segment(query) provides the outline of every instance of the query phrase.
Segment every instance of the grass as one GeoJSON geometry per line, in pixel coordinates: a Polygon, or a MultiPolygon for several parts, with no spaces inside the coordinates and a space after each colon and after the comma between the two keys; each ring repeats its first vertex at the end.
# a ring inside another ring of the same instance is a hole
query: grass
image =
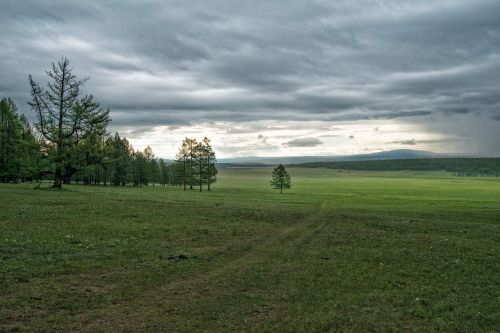
{"type": "Polygon", "coordinates": [[[0,331],[210,331],[289,331],[300,332],[323,331],[423,331],[492,332],[500,330],[500,178],[455,178],[443,173],[373,172],[345,172],[323,169],[289,169],[293,179],[293,189],[282,195],[269,187],[270,169],[228,169],[221,171],[214,191],[210,193],[158,187],[131,188],[67,186],[61,191],[32,189],[32,185],[0,185],[0,331]]]}

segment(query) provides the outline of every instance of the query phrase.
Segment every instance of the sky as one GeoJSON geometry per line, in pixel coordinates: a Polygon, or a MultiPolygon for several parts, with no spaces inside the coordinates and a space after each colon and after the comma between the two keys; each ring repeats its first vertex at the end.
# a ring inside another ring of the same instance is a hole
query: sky
{"type": "Polygon", "coordinates": [[[218,157],[263,156],[341,155],[365,153],[396,149],[413,149],[461,155],[500,156],[500,0],[274,0],[130,1],[2,0],[0,8],[0,97],[10,96],[24,114],[33,119],[33,112],[27,103],[30,99],[28,75],[43,84],[49,80],[44,71],[63,57],[68,57],[77,77],[90,77],[84,90],[111,110],[110,132],[118,131],[140,150],[150,145],[158,156],[172,159],[183,137],[210,137],[218,157]]]}

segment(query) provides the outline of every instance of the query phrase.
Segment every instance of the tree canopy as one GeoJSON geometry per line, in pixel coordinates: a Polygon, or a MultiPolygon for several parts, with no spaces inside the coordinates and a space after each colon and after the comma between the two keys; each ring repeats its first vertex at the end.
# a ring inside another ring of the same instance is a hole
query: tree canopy
{"type": "Polygon", "coordinates": [[[0,181],[5,182],[15,182],[28,180],[32,180],[43,166],[42,164],[47,161],[42,158],[43,153],[40,147],[40,143],[36,138],[33,130],[25,116],[17,114],[17,107],[11,99],[7,98],[0,99],[0,181]]]}
{"type": "Polygon", "coordinates": [[[283,189],[290,189],[291,187],[291,178],[285,168],[282,164],[280,164],[275,168],[273,169],[272,173],[272,177],[271,184],[275,189],[279,189],[281,194],[283,193],[283,189]]]}
{"type": "Polygon", "coordinates": [[[216,157],[209,139],[206,137],[199,141],[192,138],[185,138],[182,143],[176,156],[175,169],[182,183],[184,189],[186,191],[188,184],[191,190],[197,185],[200,192],[203,190],[203,186],[206,185],[209,192],[211,189],[211,185],[216,181],[217,169],[215,164],[216,162],[216,157]]]}
{"type": "Polygon", "coordinates": [[[45,88],[35,82],[30,74],[29,78],[32,100],[29,104],[35,113],[37,120],[35,126],[44,139],[53,145],[53,153],[52,157],[55,164],[54,188],[61,188],[63,181],[63,168],[71,165],[74,153],[78,152],[79,145],[84,144],[86,140],[98,140],[106,131],[106,127],[110,120],[109,115],[110,109],[101,109],[99,103],[95,101],[92,95],[83,94],[82,89],[88,78],[79,80],[73,75],[68,58],[63,58],[56,64],[52,62],[52,69],[46,72],[51,80],[45,88]]]}

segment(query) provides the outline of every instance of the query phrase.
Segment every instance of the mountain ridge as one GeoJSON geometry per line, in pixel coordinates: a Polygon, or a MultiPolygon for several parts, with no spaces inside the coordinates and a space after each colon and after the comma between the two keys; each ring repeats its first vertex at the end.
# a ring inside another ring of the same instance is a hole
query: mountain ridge
{"type": "Polygon", "coordinates": [[[219,159],[219,164],[230,164],[246,166],[263,166],[277,164],[295,164],[317,162],[357,161],[380,160],[400,159],[444,157],[454,157],[457,155],[451,154],[437,153],[423,150],[401,149],[396,150],[382,151],[373,153],[348,155],[330,155],[308,156],[292,156],[270,157],[248,157],[226,158],[219,159]]]}

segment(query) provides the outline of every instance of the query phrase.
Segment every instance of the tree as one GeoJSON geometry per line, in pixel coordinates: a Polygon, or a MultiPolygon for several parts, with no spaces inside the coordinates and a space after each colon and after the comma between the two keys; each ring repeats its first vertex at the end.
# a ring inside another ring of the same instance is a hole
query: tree
{"type": "Polygon", "coordinates": [[[98,133],[92,133],[71,150],[67,150],[64,157],[63,172],[63,182],[69,184],[75,174],[84,175],[84,183],[88,185],[97,185],[103,181],[105,186],[110,178],[111,165],[110,160],[110,138],[106,135],[101,135],[98,133]]]}
{"type": "Polygon", "coordinates": [[[195,178],[195,172],[196,174],[194,162],[197,157],[197,152],[196,148],[198,144],[197,140],[196,139],[186,138],[183,143],[186,147],[188,153],[187,174],[191,191],[193,188],[194,182],[196,181],[195,178]]]}
{"type": "Polygon", "coordinates": [[[144,149],[143,154],[145,165],[145,181],[144,185],[148,185],[150,181],[151,182],[153,183],[153,187],[155,182],[153,173],[155,172],[153,169],[153,162],[155,159],[155,155],[151,147],[149,146],[148,146],[144,149]]]}
{"type": "Polygon", "coordinates": [[[0,101],[0,179],[5,182],[15,180],[17,173],[17,160],[16,156],[19,141],[21,135],[16,113],[17,108],[16,107],[12,100],[5,98],[0,101]]]}
{"type": "Polygon", "coordinates": [[[170,174],[168,165],[166,163],[163,159],[160,158],[159,161],[160,178],[160,182],[162,186],[169,185],[170,183],[169,178],[170,174]]]}
{"type": "Polygon", "coordinates": [[[48,167],[41,162],[42,156],[41,145],[35,136],[33,129],[24,115],[19,115],[18,120],[21,134],[17,149],[16,157],[19,163],[18,176],[21,181],[32,181],[36,174],[43,170],[44,172],[48,167]]]}
{"type": "Polygon", "coordinates": [[[18,115],[16,106],[10,98],[4,98],[0,100],[0,181],[7,182],[14,181],[12,182],[32,180],[39,171],[38,171],[41,166],[40,161],[42,155],[40,142],[36,138],[28,121],[24,115],[18,115]]]}
{"type": "Polygon", "coordinates": [[[205,174],[203,178],[205,183],[207,184],[207,190],[211,192],[211,184],[216,182],[217,169],[215,164],[216,162],[216,157],[212,147],[210,143],[210,139],[206,137],[202,141],[203,152],[202,156],[205,166],[205,174]]]}
{"type": "Polygon", "coordinates": [[[203,140],[198,142],[196,139],[186,138],[183,141],[176,156],[175,169],[175,176],[172,177],[172,181],[177,181],[178,178],[184,186],[185,191],[188,183],[192,190],[194,186],[198,186],[200,193],[203,189],[203,185],[206,184],[209,191],[211,190],[211,184],[216,181],[217,170],[215,164],[216,160],[215,153],[212,148],[209,140],[206,136],[203,140]]]}
{"type": "Polygon", "coordinates": [[[280,189],[280,193],[283,193],[283,189],[290,189],[291,187],[291,178],[285,168],[282,164],[280,164],[275,168],[274,168],[272,172],[272,176],[271,185],[276,189],[280,189]]]}
{"type": "Polygon", "coordinates": [[[150,169],[151,169],[150,173],[152,185],[155,186],[155,182],[156,184],[160,179],[160,167],[156,158],[153,158],[150,162],[150,169]]]}
{"type": "Polygon", "coordinates": [[[193,177],[192,177],[199,187],[199,190],[201,193],[205,179],[208,166],[205,159],[206,148],[203,142],[199,142],[195,146],[191,155],[193,156],[192,162],[193,170],[193,177]]]}
{"type": "Polygon", "coordinates": [[[63,58],[56,64],[52,63],[52,69],[46,72],[52,81],[44,88],[34,81],[31,75],[29,77],[32,99],[29,103],[36,115],[37,119],[36,127],[46,140],[54,146],[54,156],[55,170],[53,188],[61,188],[63,180],[63,168],[69,153],[77,147],[80,142],[92,134],[105,135],[106,127],[110,120],[109,115],[109,109],[105,110],[99,107],[99,103],[95,101],[92,95],[83,95],[81,90],[88,78],[79,80],[73,75],[67,58],[63,58]]]}
{"type": "Polygon", "coordinates": [[[112,166],[111,167],[111,179],[112,183],[116,186],[120,185],[124,186],[129,179],[130,173],[130,169],[132,158],[132,153],[133,149],[126,138],[120,138],[119,134],[116,132],[112,140],[112,145],[110,158],[112,166]]]}
{"type": "Polygon", "coordinates": [[[178,177],[185,191],[188,183],[192,184],[192,165],[193,153],[192,149],[193,145],[193,139],[185,138],[182,143],[176,156],[175,169],[178,177]]]}
{"type": "Polygon", "coordinates": [[[133,175],[134,179],[133,180],[134,186],[138,186],[147,185],[148,183],[148,168],[149,166],[143,152],[139,151],[136,151],[133,156],[133,175]]]}

